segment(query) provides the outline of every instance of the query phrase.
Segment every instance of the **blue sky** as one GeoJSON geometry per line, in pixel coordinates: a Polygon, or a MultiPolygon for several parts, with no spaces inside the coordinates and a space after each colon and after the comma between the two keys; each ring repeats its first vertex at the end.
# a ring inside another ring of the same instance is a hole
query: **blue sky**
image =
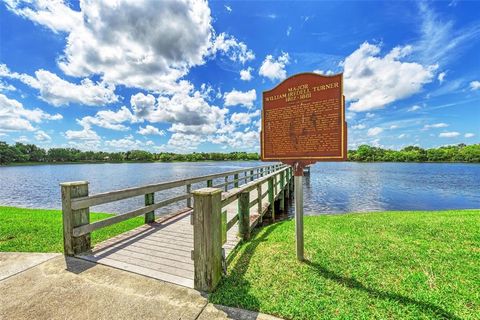
{"type": "Polygon", "coordinates": [[[258,137],[262,91],[270,89],[286,77],[301,72],[335,73],[344,72],[349,148],[354,149],[362,143],[396,149],[409,145],[428,147],[461,143],[479,143],[480,132],[480,1],[402,2],[337,2],[311,1],[307,2],[201,1],[87,1],[35,0],[31,1],[5,0],[0,6],[0,141],[34,143],[46,148],[62,146],[96,150],[117,151],[142,149],[154,152],[231,151],[258,151],[258,137]]]}

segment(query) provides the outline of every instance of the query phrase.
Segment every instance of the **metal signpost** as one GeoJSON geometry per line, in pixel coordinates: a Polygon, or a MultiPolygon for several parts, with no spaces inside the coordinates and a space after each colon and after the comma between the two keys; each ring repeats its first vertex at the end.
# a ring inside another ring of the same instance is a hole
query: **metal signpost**
{"type": "Polygon", "coordinates": [[[262,125],[261,138],[261,161],[279,161],[292,166],[294,170],[296,251],[298,261],[304,261],[303,208],[303,173],[305,167],[318,161],[345,161],[347,157],[347,128],[345,120],[345,111],[343,91],[343,74],[328,76],[319,75],[314,73],[302,73],[290,77],[279,84],[274,88],[263,93],[262,125]]]}

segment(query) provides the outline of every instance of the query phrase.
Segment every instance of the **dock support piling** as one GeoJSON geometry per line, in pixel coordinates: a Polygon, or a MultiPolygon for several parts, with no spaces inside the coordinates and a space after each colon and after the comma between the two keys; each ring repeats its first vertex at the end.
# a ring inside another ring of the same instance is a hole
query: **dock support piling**
{"type": "Polygon", "coordinates": [[[234,187],[237,188],[238,188],[239,184],[238,178],[239,180],[239,176],[238,174],[234,174],[234,187]]]}
{"type": "Polygon", "coordinates": [[[194,234],[194,250],[193,254],[194,266],[194,288],[201,291],[212,292],[216,287],[221,278],[222,270],[222,257],[221,214],[221,196],[222,190],[217,188],[203,188],[192,192],[194,199],[194,212],[193,216],[194,234]]]}
{"type": "Polygon", "coordinates": [[[291,180],[290,173],[290,168],[286,170],[286,175],[285,192],[285,198],[288,199],[290,198],[290,184],[291,180]]]}
{"type": "Polygon", "coordinates": [[[72,210],[71,205],[71,200],[76,198],[88,196],[88,181],[79,181],[77,182],[73,182],[61,183],[62,209],[63,229],[64,251],[64,255],[72,256],[87,251],[91,249],[91,240],[90,233],[77,237],[73,237],[73,228],[85,225],[90,223],[90,213],[89,208],[85,208],[76,210],[72,210]]]}
{"type": "Polygon", "coordinates": [[[262,210],[263,206],[262,205],[262,185],[260,184],[256,186],[257,192],[257,197],[258,201],[257,205],[259,217],[258,224],[261,225],[262,225],[263,221],[262,210]]]}
{"type": "Polygon", "coordinates": [[[269,179],[268,180],[268,197],[271,211],[272,221],[275,221],[275,201],[274,188],[274,184],[273,177],[269,179]]]}
{"type": "Polygon", "coordinates": [[[279,196],[280,204],[280,211],[283,212],[285,211],[285,177],[284,172],[281,172],[280,175],[280,192],[279,196]]]}
{"type": "Polygon", "coordinates": [[[248,191],[240,193],[238,200],[239,235],[239,237],[246,241],[250,239],[250,210],[249,206],[250,202],[250,193],[251,192],[248,191]]]}
{"type": "MultiPolygon", "coordinates": [[[[145,213],[145,222],[146,224],[151,223],[155,221],[155,213],[154,211],[150,211],[150,212],[145,213]]],[[[154,193],[147,193],[149,194],[145,194],[145,206],[151,205],[154,204],[154,193]]],[[[187,199],[187,201],[189,200],[191,199],[187,199]]]]}
{"type": "MultiPolygon", "coordinates": [[[[187,206],[188,208],[192,208],[192,198],[190,197],[188,198],[187,199],[187,206]]],[[[186,193],[191,195],[191,184],[187,184],[186,187],[186,193]]]]}

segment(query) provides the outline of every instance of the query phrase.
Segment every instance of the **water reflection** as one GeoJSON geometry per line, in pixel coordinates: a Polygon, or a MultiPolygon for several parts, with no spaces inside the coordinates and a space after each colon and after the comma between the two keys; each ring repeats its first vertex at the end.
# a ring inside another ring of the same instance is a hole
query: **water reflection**
{"type": "MultiPolygon", "coordinates": [[[[463,208],[480,208],[480,164],[406,164],[382,163],[347,163],[318,163],[312,166],[310,176],[304,177],[304,201],[306,214],[314,214],[395,210],[429,210],[463,208]]],[[[152,163],[49,165],[9,167],[0,167],[0,205],[5,205],[40,208],[61,208],[59,182],[85,180],[90,182],[90,194],[126,188],[227,171],[265,164],[260,162],[200,162],[198,163],[152,163]]],[[[95,207],[91,210],[119,213],[123,213],[143,205],[143,196],[95,207]]],[[[183,187],[157,193],[154,198],[158,201],[184,193],[183,187]]],[[[159,212],[165,212],[175,208],[184,207],[184,202],[165,209],[159,212]]],[[[223,178],[213,183],[223,183],[223,178]]],[[[197,183],[193,188],[204,186],[197,183]]]]}

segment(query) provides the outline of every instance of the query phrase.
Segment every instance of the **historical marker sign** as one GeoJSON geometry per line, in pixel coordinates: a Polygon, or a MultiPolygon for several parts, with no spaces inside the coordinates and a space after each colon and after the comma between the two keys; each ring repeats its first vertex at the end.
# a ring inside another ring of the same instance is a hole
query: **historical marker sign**
{"type": "Polygon", "coordinates": [[[261,140],[261,160],[266,161],[276,160],[292,165],[294,170],[296,254],[299,261],[304,261],[303,210],[303,169],[306,165],[321,161],[341,161],[347,159],[347,138],[343,89],[343,75],[324,76],[312,73],[302,73],[290,77],[271,90],[263,93],[262,127],[261,140]]]}
{"type": "Polygon", "coordinates": [[[287,79],[272,89],[263,93],[262,127],[261,140],[261,159],[266,161],[275,160],[291,164],[298,162],[306,164],[318,161],[341,161],[347,159],[347,143],[343,89],[343,75],[324,76],[312,73],[301,73],[287,79]]]}

